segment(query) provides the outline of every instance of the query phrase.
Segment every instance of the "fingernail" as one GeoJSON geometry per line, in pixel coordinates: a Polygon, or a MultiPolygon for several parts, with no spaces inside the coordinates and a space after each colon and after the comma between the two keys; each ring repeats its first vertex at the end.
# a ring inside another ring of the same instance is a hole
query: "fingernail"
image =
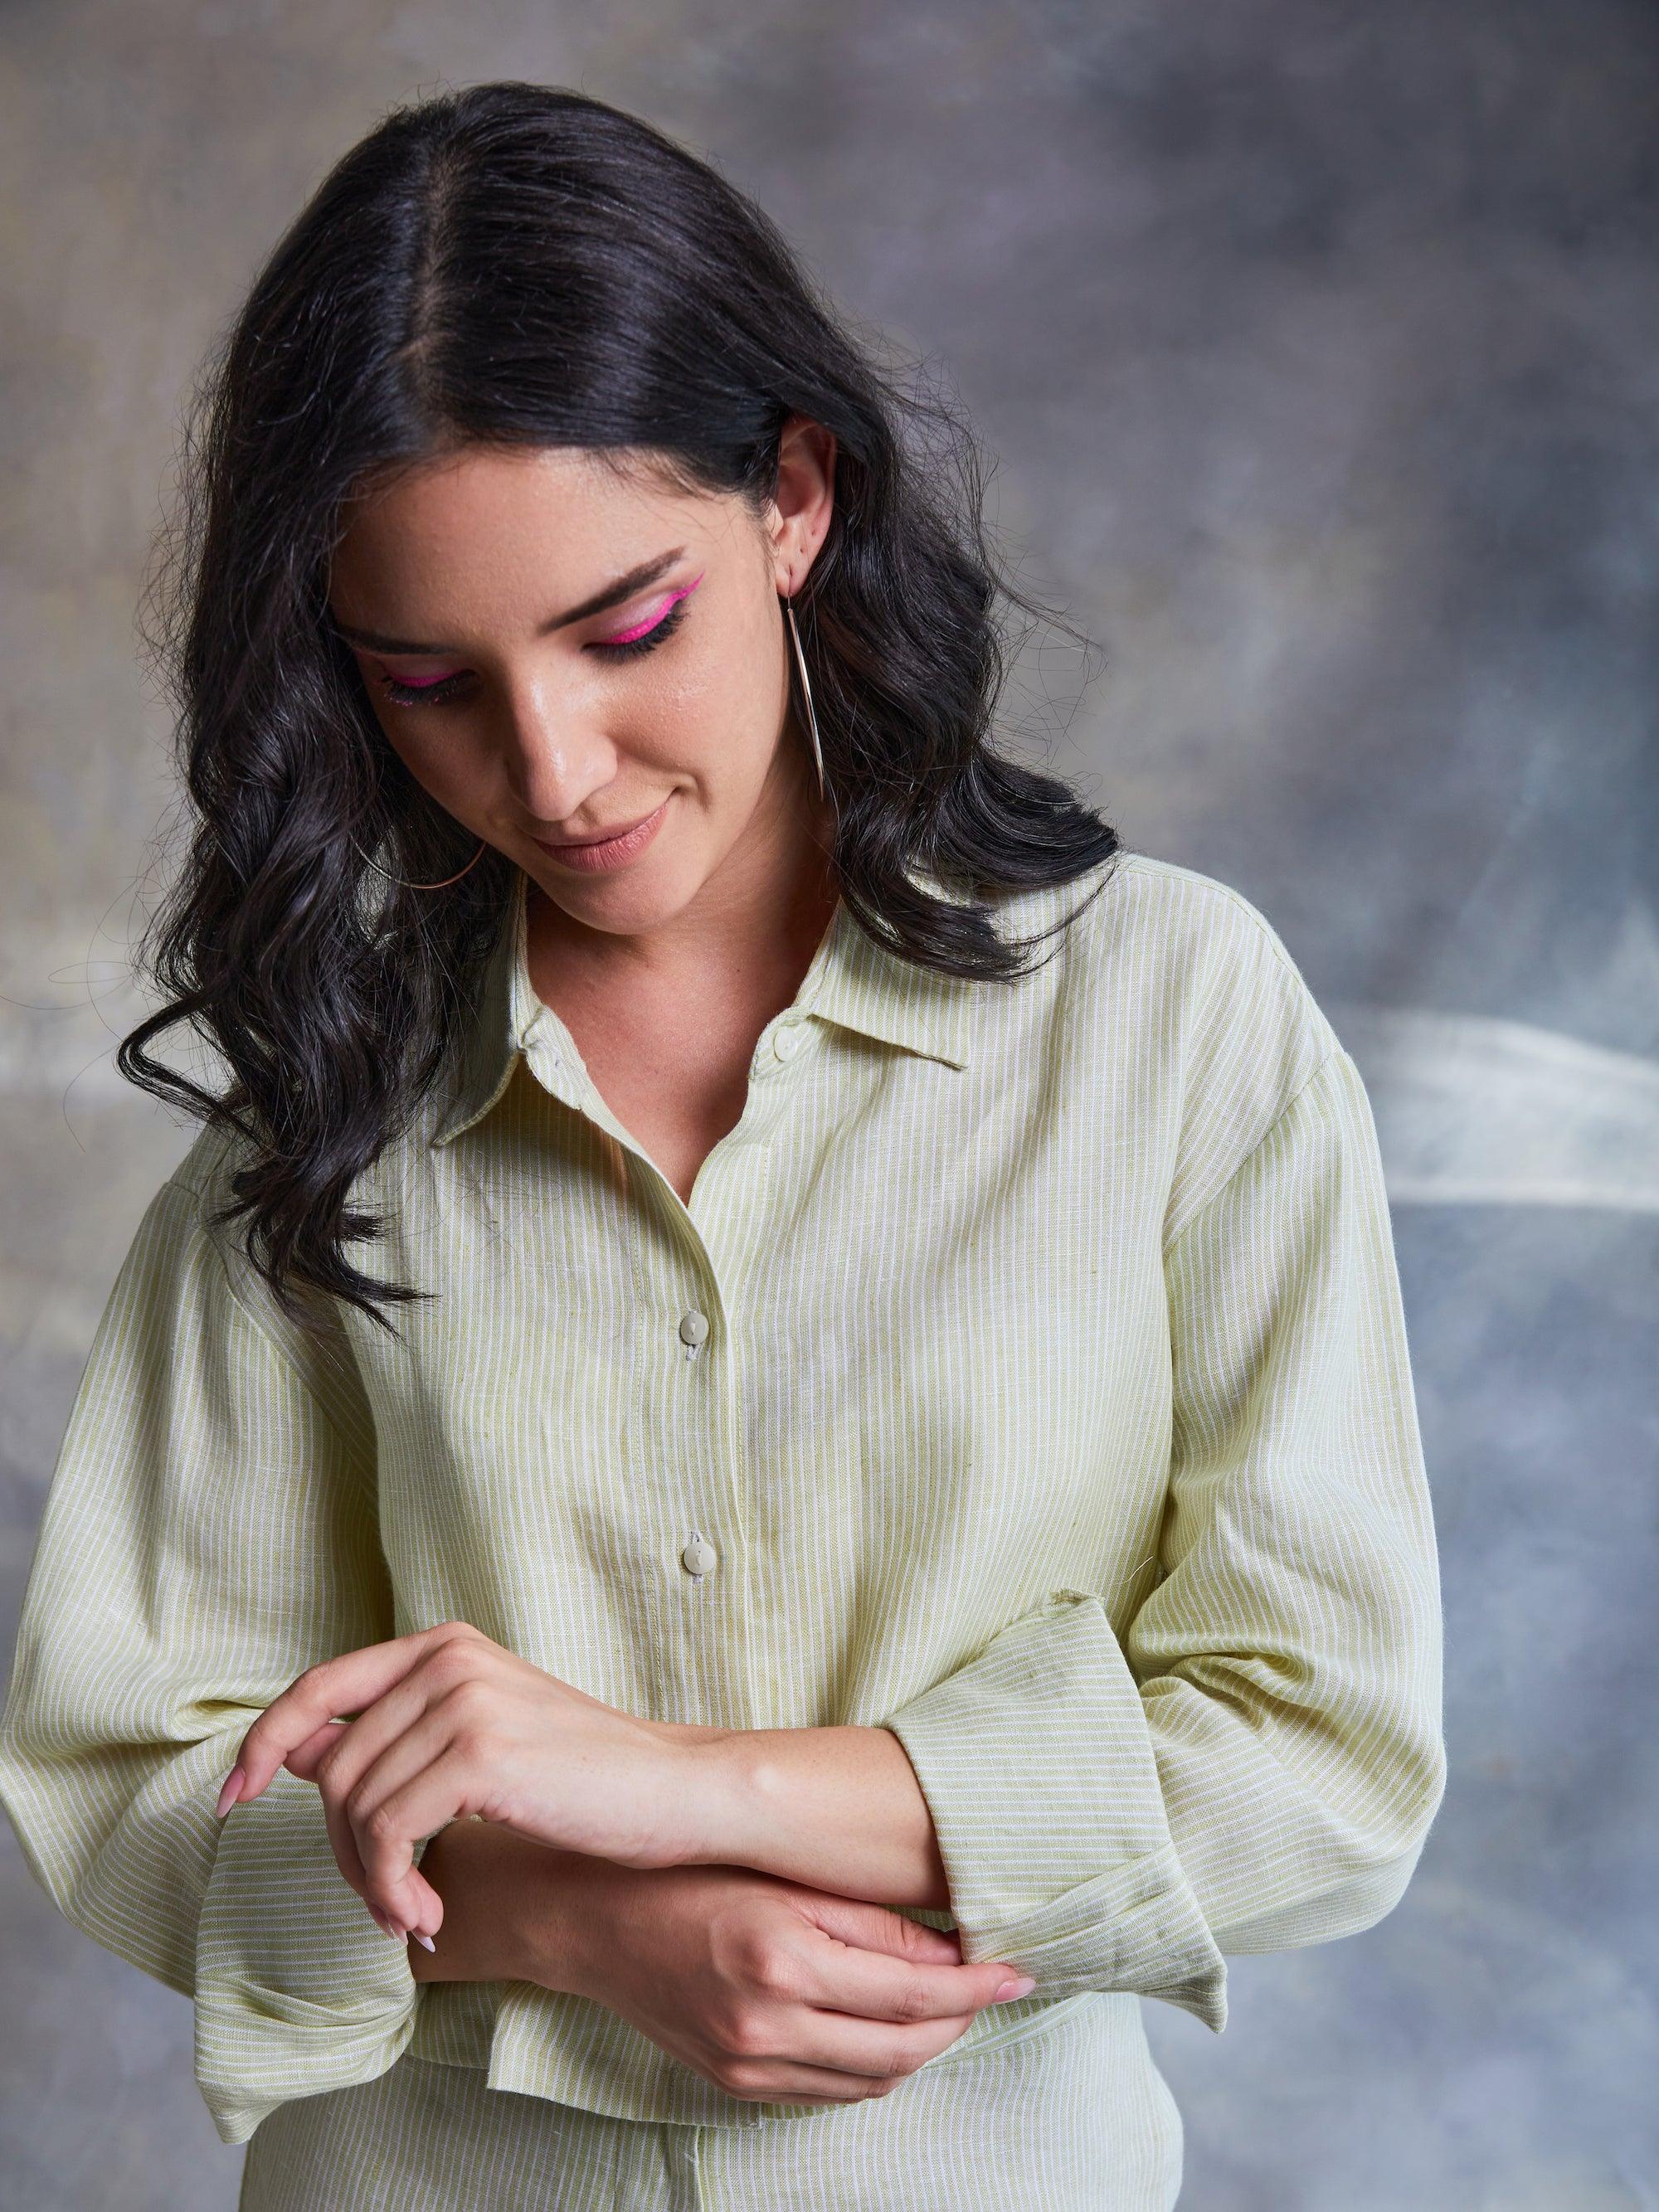
{"type": "Polygon", "coordinates": [[[387,1917],[380,1908],[366,1902],[366,1909],[377,1925],[388,1937],[396,1938],[398,1933],[387,1917]]]}
{"type": "Polygon", "coordinates": [[[418,1930],[411,1930],[413,1939],[418,1942],[430,1953],[435,1952],[435,1944],[431,1937],[418,1930]]]}
{"type": "Polygon", "coordinates": [[[1022,1975],[1006,1981],[997,1988],[993,2002],[1012,2001],[1025,1996],[1036,1987],[1035,1978],[1027,1975],[1022,1975]]]}
{"type": "Polygon", "coordinates": [[[216,1817],[222,1819],[238,1798],[246,1777],[243,1770],[239,1764],[232,1769],[223,1783],[216,1807],[216,1817]]]}

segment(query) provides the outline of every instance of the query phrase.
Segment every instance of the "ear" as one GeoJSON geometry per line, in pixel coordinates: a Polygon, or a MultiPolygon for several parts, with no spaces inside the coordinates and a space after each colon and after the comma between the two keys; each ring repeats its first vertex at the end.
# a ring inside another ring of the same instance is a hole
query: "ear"
{"type": "Polygon", "coordinates": [[[834,483],[837,442],[834,434],[805,416],[790,416],[781,437],[776,488],[766,511],[775,588],[785,597],[792,597],[799,589],[828,532],[834,512],[834,483]]]}

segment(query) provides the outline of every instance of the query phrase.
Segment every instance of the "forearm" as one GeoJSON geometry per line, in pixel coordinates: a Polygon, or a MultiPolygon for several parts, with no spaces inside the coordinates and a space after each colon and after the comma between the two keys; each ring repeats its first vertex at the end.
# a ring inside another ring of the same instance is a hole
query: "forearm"
{"type": "MultiPolygon", "coordinates": [[[[892,1906],[948,1907],[950,1898],[931,1816],[903,1747],[890,1730],[867,1727],[741,1731],[686,1725],[666,1729],[686,1753],[687,1840],[683,1863],[743,1865],[848,1897],[892,1906]]],[[[574,1988],[582,1981],[582,1935],[592,1920],[596,1886],[626,1878],[629,1870],[582,1854],[540,1845],[491,1822],[453,1822],[428,1843],[421,1869],[444,1901],[444,1922],[432,1954],[411,1945],[409,1960],[416,1981],[521,1979],[554,1989],[574,1988]]]]}
{"type": "Polygon", "coordinates": [[[842,1726],[814,1729],[735,1731],[698,1729],[672,1731],[684,1737],[692,1811],[686,1863],[746,1866],[850,1898],[885,1905],[948,1910],[950,1896],[932,1816],[904,1748],[895,1734],[882,1727],[842,1726]]]}

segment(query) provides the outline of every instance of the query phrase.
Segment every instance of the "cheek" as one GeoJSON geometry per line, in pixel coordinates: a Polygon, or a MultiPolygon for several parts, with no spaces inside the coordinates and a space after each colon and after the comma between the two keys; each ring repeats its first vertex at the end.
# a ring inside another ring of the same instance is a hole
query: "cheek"
{"type": "Polygon", "coordinates": [[[428,793],[445,805],[479,788],[489,750],[481,735],[471,733],[459,718],[447,718],[443,730],[422,728],[416,715],[380,718],[389,745],[414,779],[428,793]]]}
{"type": "Polygon", "coordinates": [[[650,707],[651,742],[661,758],[695,775],[713,799],[739,804],[753,797],[766,776],[776,749],[787,696],[781,674],[775,684],[765,644],[745,628],[712,642],[700,641],[700,651],[664,678],[650,707]]]}

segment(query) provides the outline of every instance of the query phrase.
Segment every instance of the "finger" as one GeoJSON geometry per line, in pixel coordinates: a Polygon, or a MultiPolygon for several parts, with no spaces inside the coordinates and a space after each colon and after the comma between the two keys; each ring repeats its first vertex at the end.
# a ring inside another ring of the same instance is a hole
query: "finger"
{"type": "Polygon", "coordinates": [[[368,1898],[367,1879],[353,1830],[342,1804],[322,1795],[325,1820],[334,1856],[343,1879],[361,1897],[372,1915],[384,1915],[382,1924],[400,1940],[411,1934],[433,1949],[432,1939],[443,1923],[443,1900],[416,1868],[408,1878],[406,1899],[397,1911],[388,1911],[368,1898]]]}
{"type": "Polygon", "coordinates": [[[242,1740],[234,1771],[243,1776],[235,1802],[246,1802],[261,1794],[289,1753],[330,1718],[356,1714],[394,1686],[426,1653],[460,1637],[478,1634],[465,1623],[446,1622],[438,1626],[341,1655],[306,1669],[253,1723],[242,1740]]]}
{"type": "Polygon", "coordinates": [[[341,1801],[348,1800],[366,1773],[390,1747],[465,1678],[465,1662],[452,1655],[454,1647],[439,1645],[419,1660],[401,1680],[323,1744],[323,1755],[309,1778],[341,1801]]]}
{"type": "Polygon", "coordinates": [[[380,1780],[372,1769],[368,1790],[355,1791],[348,1810],[367,1882],[366,1897],[412,1926],[419,1909],[415,1901],[423,1883],[413,1860],[417,1843],[471,1810],[477,1778],[468,1757],[454,1741],[453,1724],[434,1713],[401,1739],[385,1756],[392,1777],[415,1765],[379,1796],[380,1780]]]}
{"type": "Polygon", "coordinates": [[[1011,1979],[1024,1978],[1018,1969],[1005,1962],[984,1961],[961,1964],[919,1962],[846,1945],[827,1936],[816,1941],[809,1929],[800,1954],[805,1972],[801,1993],[805,2002],[830,2011],[853,2014],[865,2020],[902,2023],[950,2018],[975,2012],[996,2000],[998,1989],[1011,1979]]]}
{"type": "Polygon", "coordinates": [[[283,1764],[299,1778],[309,1781],[316,1780],[318,1764],[322,1756],[343,1733],[357,1723],[331,1720],[325,1723],[301,1745],[288,1753],[283,1764]]]}
{"type": "Polygon", "coordinates": [[[435,1704],[475,1677],[480,1655],[470,1648],[476,1638],[436,1643],[399,1682],[349,1723],[330,1722],[288,1757],[287,1766],[313,1780],[330,1803],[345,1811],[354,1849],[343,1870],[362,1893],[372,1911],[391,1911],[392,1932],[412,1934],[429,1949],[443,1920],[442,1905],[434,1890],[416,1870],[376,1891],[374,1887],[378,1869],[371,1856],[365,1815],[392,1787],[410,1778],[444,1748],[441,1737],[427,1737],[399,1753],[397,1747],[435,1704]],[[363,1778],[378,1766],[380,1771],[367,1796],[362,1791],[363,1778]],[[387,1907],[388,1889],[397,1902],[387,1907]]]}
{"type": "MultiPolygon", "coordinates": [[[[367,1898],[368,1880],[355,1834],[339,1797],[322,1791],[325,1824],[342,1876],[363,1898],[367,1909],[387,1934],[401,1941],[410,1935],[430,1948],[444,1917],[441,1899],[416,1869],[406,1885],[409,1902],[396,1920],[367,1898]]],[[[287,1766],[304,1779],[314,1780],[318,1760],[342,1735],[362,1727],[362,1719],[349,1723],[331,1721],[288,1757],[287,1766]]]]}
{"type": "Polygon", "coordinates": [[[759,2081],[744,2086],[740,2094],[768,2100],[845,2102],[886,2094],[963,2035],[977,2014],[969,2013],[900,2027],[859,2021],[806,2007],[788,2006],[777,2014],[775,2027],[776,2054],[758,2059],[759,2081]]]}
{"type": "Polygon", "coordinates": [[[961,2038],[978,2015],[976,2011],[938,2017],[906,2026],[896,2026],[807,2008],[790,2014],[783,2028],[792,2062],[828,2073],[842,2073],[866,2085],[913,2074],[961,2038]]]}
{"type": "MultiPolygon", "coordinates": [[[[861,2075],[845,2069],[829,2068],[780,2057],[763,2062],[764,2071],[756,2081],[736,2092],[746,2101],[761,2100],[818,2106],[852,2104],[888,2092],[887,2077],[867,2075],[861,2075]]],[[[707,2076],[719,2087],[726,2086],[712,2073],[707,2076]]]]}
{"type": "Polygon", "coordinates": [[[368,1882],[351,1825],[340,1804],[323,1793],[322,1802],[325,1820],[331,1848],[343,1880],[368,1903],[368,1882]]]}
{"type": "Polygon", "coordinates": [[[830,1936],[863,1949],[879,1952],[921,1963],[960,1963],[960,1931],[937,1929],[889,1907],[802,1887],[797,1889],[793,1901],[801,1917],[830,1936]]]}

